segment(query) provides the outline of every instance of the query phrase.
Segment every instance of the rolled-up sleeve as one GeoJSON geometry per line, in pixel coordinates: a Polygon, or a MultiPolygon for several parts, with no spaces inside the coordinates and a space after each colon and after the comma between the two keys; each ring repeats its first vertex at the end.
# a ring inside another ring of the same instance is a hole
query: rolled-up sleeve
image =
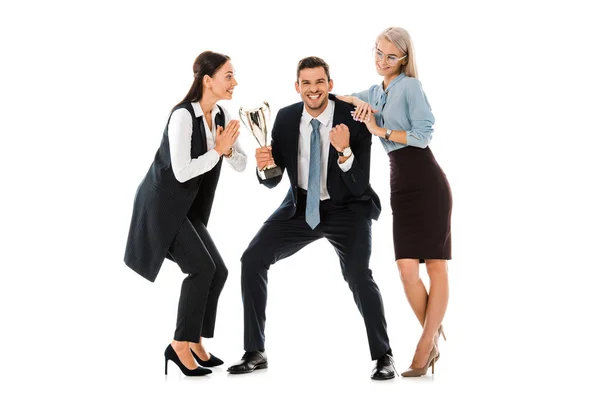
{"type": "Polygon", "coordinates": [[[363,101],[368,102],[369,100],[369,89],[359,92],[353,93],[350,95],[358,98],[363,101]]]}
{"type": "Polygon", "coordinates": [[[406,96],[408,108],[408,115],[411,125],[411,129],[407,131],[407,145],[422,148],[426,148],[429,144],[433,136],[435,119],[429,103],[420,83],[417,79],[412,79],[407,83],[406,96]]]}

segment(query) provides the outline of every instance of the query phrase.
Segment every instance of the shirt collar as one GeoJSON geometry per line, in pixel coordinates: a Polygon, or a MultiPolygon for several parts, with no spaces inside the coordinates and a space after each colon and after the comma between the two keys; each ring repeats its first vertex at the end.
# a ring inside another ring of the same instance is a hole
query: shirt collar
{"type": "MultiPolygon", "coordinates": [[[[318,116],[316,118],[322,125],[327,126],[331,123],[332,120],[334,107],[332,99],[328,99],[328,103],[324,111],[318,116]]],[[[310,123],[314,117],[310,115],[306,109],[304,105],[301,120],[301,125],[307,125],[312,128],[310,123]]]]}
{"type": "MultiPolygon", "coordinates": [[[[196,118],[202,117],[204,116],[201,108],[199,102],[191,102],[196,118]]],[[[217,104],[215,104],[212,109],[211,113],[213,120],[220,111],[217,104]]]]}
{"type": "MultiPolygon", "coordinates": [[[[400,75],[392,80],[388,86],[389,87],[385,90],[383,91],[386,93],[390,91],[393,86],[406,77],[407,76],[403,73],[400,74],[400,75]]],[[[382,89],[383,89],[383,81],[381,85],[382,89]]]]}

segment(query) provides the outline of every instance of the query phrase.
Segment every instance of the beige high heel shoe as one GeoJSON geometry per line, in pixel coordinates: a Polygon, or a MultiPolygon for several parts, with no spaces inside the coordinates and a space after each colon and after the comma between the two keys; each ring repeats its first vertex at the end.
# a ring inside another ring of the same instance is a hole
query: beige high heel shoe
{"type": "Polygon", "coordinates": [[[439,329],[438,327],[438,338],[441,335],[443,338],[445,342],[447,340],[445,334],[444,330],[443,329],[443,325],[440,325],[439,329]]]}
{"type": "MultiPolygon", "coordinates": [[[[438,329],[438,340],[440,336],[442,336],[445,342],[447,340],[445,334],[442,324],[438,329]]],[[[438,349],[438,354],[436,358],[435,357],[435,361],[436,363],[439,359],[440,355],[439,348],[438,349]]],[[[437,341],[436,339],[435,345],[437,348],[437,341]]]]}
{"type": "Polygon", "coordinates": [[[410,368],[402,373],[401,372],[401,376],[406,377],[418,377],[426,375],[428,369],[431,365],[432,370],[432,374],[434,374],[434,366],[436,361],[436,357],[439,357],[439,353],[435,344],[432,349],[432,350],[424,367],[416,369],[410,368]]]}

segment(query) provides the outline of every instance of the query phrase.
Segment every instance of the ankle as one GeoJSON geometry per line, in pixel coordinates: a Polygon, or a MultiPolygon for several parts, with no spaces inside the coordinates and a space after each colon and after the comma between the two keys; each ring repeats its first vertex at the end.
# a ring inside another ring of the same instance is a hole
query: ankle
{"type": "Polygon", "coordinates": [[[421,338],[421,339],[417,345],[416,352],[426,352],[424,351],[430,352],[433,348],[435,345],[435,340],[430,340],[425,338],[421,338]]]}
{"type": "Polygon", "coordinates": [[[420,342],[426,343],[433,342],[437,342],[439,336],[438,329],[433,331],[429,329],[428,329],[423,331],[421,336],[420,338],[420,342]]]}
{"type": "Polygon", "coordinates": [[[202,343],[189,342],[189,347],[195,350],[204,351],[205,351],[205,349],[202,343]]]}
{"type": "Polygon", "coordinates": [[[189,342],[172,340],[171,345],[176,352],[180,352],[185,350],[189,348],[189,342]]]}

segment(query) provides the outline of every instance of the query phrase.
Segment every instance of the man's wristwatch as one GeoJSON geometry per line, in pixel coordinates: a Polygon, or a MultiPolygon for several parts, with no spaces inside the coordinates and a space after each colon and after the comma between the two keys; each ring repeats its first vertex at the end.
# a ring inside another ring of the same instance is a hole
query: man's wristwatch
{"type": "Polygon", "coordinates": [[[352,155],[352,151],[350,147],[347,147],[342,150],[344,151],[337,151],[338,156],[341,157],[349,157],[352,155]]]}

